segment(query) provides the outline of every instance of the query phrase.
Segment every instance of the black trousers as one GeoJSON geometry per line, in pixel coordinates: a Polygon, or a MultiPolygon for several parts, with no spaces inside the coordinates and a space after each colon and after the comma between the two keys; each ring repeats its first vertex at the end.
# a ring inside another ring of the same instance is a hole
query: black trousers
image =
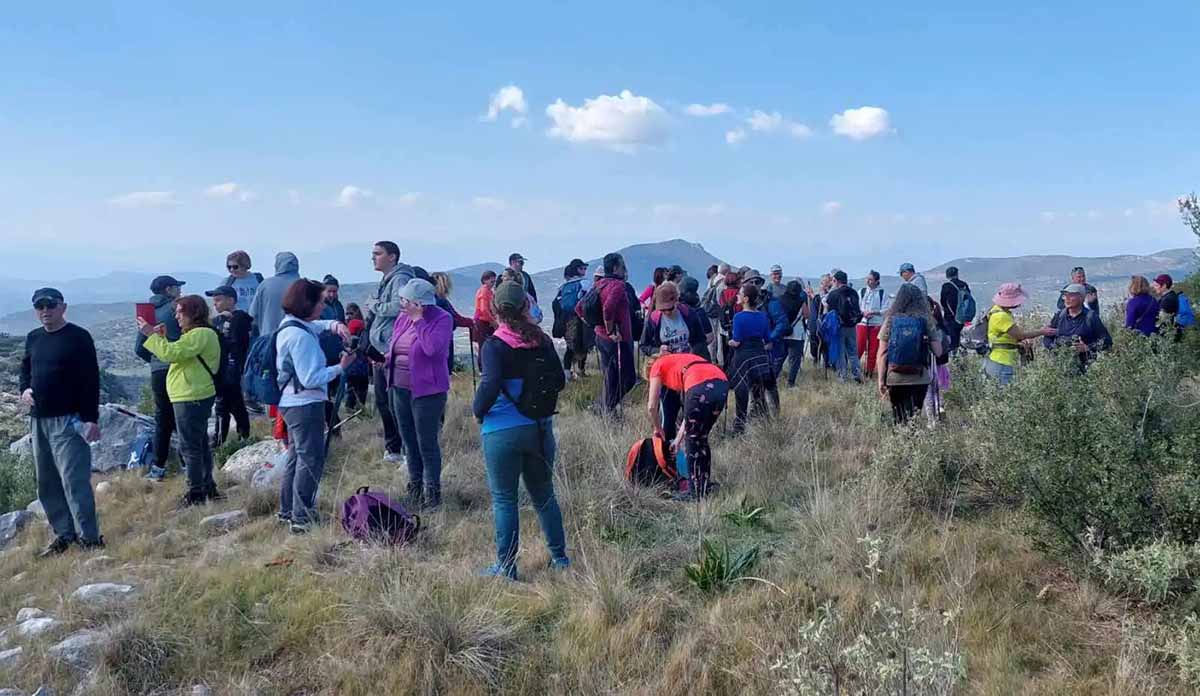
{"type": "Polygon", "coordinates": [[[777,384],[773,369],[760,369],[756,370],[747,370],[739,375],[739,379],[735,387],[735,419],[734,434],[743,432],[747,426],[751,399],[755,415],[766,416],[779,412],[780,402],[777,384]]]}
{"type": "Polygon", "coordinates": [[[217,431],[214,436],[213,445],[218,447],[225,442],[229,435],[231,416],[235,424],[238,435],[242,438],[247,438],[250,434],[250,421],[240,384],[226,384],[217,392],[215,403],[215,413],[217,417],[217,431]]]}
{"type": "Polygon", "coordinates": [[[715,379],[695,385],[683,395],[685,455],[693,491],[698,495],[706,495],[711,474],[711,452],[708,437],[726,404],[728,393],[728,385],[725,380],[715,379]]]}
{"type": "Polygon", "coordinates": [[[678,419],[682,404],[682,397],[679,392],[663,386],[660,391],[660,411],[661,423],[665,438],[668,442],[673,441],[678,432],[678,419]]]}
{"type": "Polygon", "coordinates": [[[918,385],[888,385],[888,395],[892,406],[895,423],[900,424],[906,423],[914,415],[922,410],[929,384],[922,384],[918,385]]]}
{"type": "Polygon", "coordinates": [[[632,389],[636,382],[635,359],[632,341],[614,342],[606,338],[597,338],[596,343],[604,376],[603,413],[611,413],[616,411],[625,393],[632,389]]]}
{"type": "Polygon", "coordinates": [[[330,428],[340,420],[340,416],[337,410],[337,406],[335,402],[337,392],[343,378],[338,377],[328,383],[327,387],[327,391],[329,398],[325,403],[325,409],[326,427],[330,428]]]}
{"type": "Polygon", "coordinates": [[[168,370],[160,370],[151,372],[151,386],[154,398],[155,412],[155,430],[154,449],[156,466],[165,468],[170,455],[171,439],[176,429],[176,421],[174,409],[167,392],[166,382],[168,370]]]}
{"type": "Polygon", "coordinates": [[[385,448],[388,453],[400,454],[404,452],[403,440],[394,418],[390,405],[384,368],[380,366],[374,369],[374,397],[376,410],[382,422],[384,434],[385,448]]]}
{"type": "Polygon", "coordinates": [[[347,382],[346,404],[349,409],[354,410],[361,407],[365,407],[367,403],[367,394],[370,383],[370,376],[350,376],[345,378],[347,382]]]}

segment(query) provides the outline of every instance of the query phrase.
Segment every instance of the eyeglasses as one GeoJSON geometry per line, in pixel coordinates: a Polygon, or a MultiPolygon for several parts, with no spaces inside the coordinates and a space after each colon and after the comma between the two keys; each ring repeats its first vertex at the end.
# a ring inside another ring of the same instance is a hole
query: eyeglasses
{"type": "Polygon", "coordinates": [[[51,310],[55,309],[59,306],[59,302],[55,301],[47,300],[43,300],[45,301],[40,301],[34,304],[34,308],[37,310],[51,310]]]}
{"type": "Polygon", "coordinates": [[[237,264],[227,264],[227,269],[231,271],[235,271],[239,269],[241,265],[237,264]]]}

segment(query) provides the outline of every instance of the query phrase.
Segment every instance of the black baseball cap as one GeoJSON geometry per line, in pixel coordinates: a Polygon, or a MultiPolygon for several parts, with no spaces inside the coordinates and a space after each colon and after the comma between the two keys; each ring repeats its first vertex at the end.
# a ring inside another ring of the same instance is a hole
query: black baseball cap
{"type": "Polygon", "coordinates": [[[212,290],[206,291],[205,295],[209,297],[225,296],[237,299],[237,292],[232,286],[222,285],[212,290]]]}
{"type": "Polygon", "coordinates": [[[340,287],[339,280],[331,274],[326,274],[323,279],[323,285],[331,285],[340,287]]]}
{"type": "Polygon", "coordinates": [[[514,253],[509,256],[509,263],[511,263],[518,260],[524,262],[528,260],[519,253],[514,253]]]}
{"type": "Polygon", "coordinates": [[[156,293],[161,293],[167,288],[173,286],[181,286],[185,285],[185,281],[180,281],[169,275],[160,275],[153,279],[150,285],[151,292],[156,293]]]}
{"type": "Polygon", "coordinates": [[[42,301],[51,301],[57,303],[61,303],[65,300],[62,294],[57,288],[45,287],[36,290],[33,294],[31,303],[35,305],[42,301]]]}

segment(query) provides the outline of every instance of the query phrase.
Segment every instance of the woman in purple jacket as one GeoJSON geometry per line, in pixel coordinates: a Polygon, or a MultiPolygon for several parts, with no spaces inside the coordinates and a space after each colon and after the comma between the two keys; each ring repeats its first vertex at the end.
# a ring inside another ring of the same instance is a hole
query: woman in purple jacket
{"type": "Polygon", "coordinates": [[[391,410],[403,438],[409,474],[408,493],[410,507],[435,510],[441,504],[441,462],[440,431],[450,385],[448,355],[454,320],[448,313],[436,306],[435,287],[427,281],[415,277],[398,292],[402,309],[395,321],[385,364],[391,410]]]}
{"type": "Polygon", "coordinates": [[[1131,277],[1129,289],[1129,298],[1126,303],[1125,314],[1125,328],[1140,332],[1143,336],[1149,336],[1157,332],[1157,321],[1160,308],[1159,303],[1151,294],[1149,281],[1143,276],[1135,275],[1131,277]]]}

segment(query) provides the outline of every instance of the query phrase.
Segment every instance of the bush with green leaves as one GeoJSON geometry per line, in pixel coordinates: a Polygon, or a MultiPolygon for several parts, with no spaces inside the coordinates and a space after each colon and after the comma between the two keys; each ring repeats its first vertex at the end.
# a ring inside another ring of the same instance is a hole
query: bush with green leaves
{"type": "Polygon", "coordinates": [[[1173,659],[1181,680],[1194,690],[1200,692],[1200,617],[1190,613],[1178,626],[1159,626],[1162,646],[1156,650],[1173,659]]]}
{"type": "Polygon", "coordinates": [[[1191,587],[1193,577],[1200,561],[1200,550],[1195,546],[1162,540],[1158,540],[1148,545],[1129,549],[1110,555],[1098,553],[1095,562],[1104,576],[1106,585],[1124,594],[1150,604],[1163,604],[1191,587]]]}
{"type": "Polygon", "coordinates": [[[31,458],[21,458],[4,451],[0,451],[0,513],[24,508],[37,497],[36,476],[31,458]]]}
{"type": "Polygon", "coordinates": [[[699,589],[704,592],[717,592],[727,590],[735,583],[748,579],[747,575],[758,562],[760,553],[759,546],[752,546],[732,553],[727,541],[718,545],[708,540],[704,540],[701,545],[697,562],[686,566],[685,572],[689,580],[699,589]]]}

